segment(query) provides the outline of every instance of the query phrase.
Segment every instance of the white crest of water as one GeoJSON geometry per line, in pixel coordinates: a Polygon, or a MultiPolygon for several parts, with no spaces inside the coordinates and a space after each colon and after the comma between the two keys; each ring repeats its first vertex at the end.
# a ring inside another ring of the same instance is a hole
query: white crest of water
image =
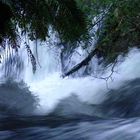
{"type": "MultiPolygon", "coordinates": [[[[105,73],[101,76],[102,78],[96,78],[92,76],[89,76],[77,78],[73,78],[69,77],[63,78],[61,77],[62,73],[61,72],[60,49],[56,47],[57,38],[55,36],[51,36],[53,37],[46,43],[42,44],[37,43],[38,50],[37,69],[36,73],[34,75],[32,71],[32,66],[30,63],[30,61],[26,52],[27,51],[23,44],[23,48],[19,51],[19,56],[23,58],[24,62],[24,71],[22,75],[22,79],[26,82],[33,94],[39,98],[39,104],[40,104],[37,109],[37,112],[42,114],[47,113],[53,110],[58,104],[61,100],[66,98],[72,95],[76,95],[81,102],[85,102],[89,104],[98,104],[102,102],[106,98],[107,92],[111,89],[116,89],[123,85],[127,81],[132,80],[138,78],[140,78],[140,51],[137,49],[130,50],[129,54],[124,58],[122,62],[118,63],[115,68],[113,75],[111,75],[112,78],[107,81],[103,79],[104,78],[102,77],[107,77],[111,72],[111,68],[108,68],[105,73]]],[[[78,48],[79,53],[81,54],[78,59],[78,55],[73,54],[72,58],[75,62],[73,63],[77,63],[82,59],[84,59],[86,55],[85,54],[81,49],[82,48],[78,48]]],[[[30,45],[33,53],[35,54],[35,43],[31,41],[30,45]]],[[[97,64],[94,65],[94,60],[92,64],[93,69],[97,67],[97,64]]],[[[97,58],[93,58],[93,60],[96,59],[97,58]]],[[[121,60],[123,59],[118,59],[121,60]]]]}
{"type": "MultiPolygon", "coordinates": [[[[48,49],[47,47],[43,46],[38,46],[39,50],[38,49],[38,54],[39,62],[41,67],[38,67],[36,74],[33,74],[31,70],[31,65],[27,64],[25,68],[25,77],[24,79],[30,88],[30,89],[34,95],[38,96],[40,106],[38,106],[37,112],[42,113],[47,113],[53,110],[61,100],[70,96],[73,94],[77,95],[80,100],[89,104],[98,104],[102,102],[106,97],[106,93],[107,93],[109,89],[114,89],[118,88],[122,85],[125,84],[126,81],[134,79],[140,77],[140,51],[137,49],[130,50],[129,54],[125,57],[123,62],[121,62],[115,67],[115,71],[112,76],[113,81],[110,79],[107,81],[104,80],[99,78],[95,78],[91,76],[89,76],[81,78],[75,78],[67,77],[63,79],[61,76],[61,70],[60,65],[61,67],[60,61],[59,50],[53,49],[48,49]]],[[[106,76],[110,75],[111,71],[109,68],[102,77],[106,77],[106,76]]]]}

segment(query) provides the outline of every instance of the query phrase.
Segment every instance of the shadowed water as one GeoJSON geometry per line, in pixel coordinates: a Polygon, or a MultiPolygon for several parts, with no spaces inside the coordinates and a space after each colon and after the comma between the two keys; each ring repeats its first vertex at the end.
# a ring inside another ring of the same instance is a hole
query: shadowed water
{"type": "Polygon", "coordinates": [[[105,100],[99,104],[90,104],[86,102],[81,102],[76,95],[72,95],[66,98],[61,100],[55,108],[49,114],[43,115],[38,115],[35,111],[38,106],[38,101],[37,97],[33,96],[26,85],[22,82],[18,83],[17,82],[7,81],[1,84],[0,89],[0,112],[1,110],[0,119],[0,140],[36,140],[34,139],[43,140],[99,140],[140,140],[140,91],[140,79],[135,79],[137,80],[128,81],[121,87],[115,90],[111,90],[105,94],[107,95],[105,100]]]}
{"type": "MultiPolygon", "coordinates": [[[[73,140],[140,140],[140,73],[140,67],[137,66],[140,65],[139,57],[140,59],[140,54],[138,50],[134,50],[130,52],[124,62],[119,64],[117,67],[118,72],[113,75],[114,82],[108,80],[109,89],[107,89],[106,82],[100,79],[96,79],[92,77],[70,78],[66,78],[64,79],[60,78],[60,72],[59,54],[57,57],[58,52],[49,54],[48,49],[39,47],[39,55],[41,67],[34,75],[31,70],[31,66],[26,61],[23,67],[23,60],[28,56],[24,54],[21,60],[11,62],[11,59],[16,60],[22,54],[11,57],[5,61],[5,66],[1,74],[9,78],[13,78],[10,80],[5,80],[0,83],[0,140],[73,140]],[[23,82],[13,82],[17,79],[15,77],[22,79],[27,83],[27,85],[23,82]],[[23,70],[22,77],[21,74],[22,69],[23,70]]],[[[78,59],[74,57],[74,60],[79,63],[78,59]]],[[[110,75],[109,69],[105,74],[110,75]]]]}

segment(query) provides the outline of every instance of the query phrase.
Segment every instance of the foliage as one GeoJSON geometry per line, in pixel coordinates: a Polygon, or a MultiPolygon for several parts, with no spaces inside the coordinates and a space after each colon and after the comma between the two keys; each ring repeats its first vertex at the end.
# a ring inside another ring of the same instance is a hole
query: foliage
{"type": "Polygon", "coordinates": [[[58,31],[59,34],[61,39],[70,42],[68,41],[73,42],[77,40],[83,35],[87,33],[86,25],[86,21],[85,17],[83,13],[78,7],[75,1],[73,0],[34,0],[30,1],[24,0],[0,0],[0,17],[1,21],[0,28],[0,36],[1,42],[6,38],[12,40],[16,43],[20,34],[24,35],[24,34],[28,35],[29,39],[33,40],[40,39],[41,41],[45,41],[47,36],[48,36],[48,30],[49,26],[52,26],[54,30],[58,31]],[[17,30],[20,29],[20,32],[17,30]]]}
{"type": "MultiPolygon", "coordinates": [[[[98,16],[100,20],[101,18],[101,28],[100,25],[96,33],[98,39],[97,42],[96,47],[100,52],[100,56],[104,58],[105,62],[109,63],[114,62],[115,59],[121,54],[126,54],[131,47],[139,47],[140,43],[139,39],[140,33],[140,7],[139,0],[86,0],[88,1],[81,0],[77,0],[80,6],[87,15],[89,15],[89,20],[93,20],[94,17],[97,17],[97,22],[98,20],[98,16]]],[[[91,23],[91,27],[95,26],[94,22],[92,25],[91,23]]]]}
{"type": "MultiPolygon", "coordinates": [[[[98,29],[96,33],[97,41],[95,45],[87,57],[72,68],[68,71],[64,73],[64,76],[68,76],[77,71],[82,67],[89,64],[89,62],[95,55],[103,58],[102,61],[105,65],[116,62],[119,55],[126,55],[130,48],[136,47],[140,47],[140,38],[139,40],[140,34],[140,7],[139,0],[86,0],[88,1],[80,0],[76,0],[79,4],[83,11],[85,11],[88,16],[88,19],[92,21],[96,17],[97,22],[91,24],[90,26],[93,28],[93,26],[98,25],[98,29]],[[100,21],[100,25],[98,24],[100,21]]],[[[89,48],[89,46],[86,47],[89,48]]]]}
{"type": "MultiPolygon", "coordinates": [[[[50,25],[55,31],[59,32],[58,33],[61,41],[64,42],[70,43],[74,43],[88,35],[86,16],[84,14],[78,6],[75,0],[34,0],[30,1],[26,0],[0,0],[0,44],[4,49],[7,43],[9,45],[8,46],[13,48],[17,51],[20,46],[21,39],[19,38],[23,35],[27,38],[33,41],[34,40],[46,41],[49,36],[48,34],[50,25]]],[[[36,68],[36,59],[33,54],[31,50],[29,45],[25,41],[25,46],[27,50],[27,52],[32,64],[33,72],[35,72],[36,68]]]]}
{"type": "Polygon", "coordinates": [[[98,47],[102,52],[102,54],[105,59],[107,63],[114,62],[114,61],[118,56],[118,55],[127,53],[129,49],[129,48],[139,46],[140,44],[139,38],[140,34],[140,9],[139,0],[119,0],[114,1],[112,0],[112,2],[109,9],[102,26],[99,32],[98,47]]]}
{"type": "MultiPolygon", "coordinates": [[[[98,25],[98,29],[96,33],[97,40],[96,44],[97,45],[93,47],[93,51],[90,54],[90,59],[87,59],[86,63],[84,60],[84,65],[89,62],[93,56],[92,54],[96,55],[95,54],[100,57],[103,57],[106,64],[110,63],[115,62],[116,58],[121,54],[126,54],[130,48],[135,47],[140,45],[140,39],[139,41],[140,31],[140,7],[139,0],[34,0],[30,1],[24,0],[0,0],[0,41],[4,47],[5,40],[8,40],[8,43],[14,47],[14,48],[18,46],[20,39],[20,33],[23,35],[27,35],[30,40],[35,40],[39,39],[44,42],[48,36],[49,25],[50,26],[59,33],[60,38],[63,44],[73,42],[77,45],[66,45],[64,52],[67,50],[71,50],[78,46],[76,41],[84,41],[86,48],[91,47],[89,42],[96,36],[89,36],[88,32],[93,29],[94,25],[98,25]],[[96,46],[96,51],[94,50],[96,46]]],[[[30,52],[30,48],[28,48],[28,52],[30,52]]]]}

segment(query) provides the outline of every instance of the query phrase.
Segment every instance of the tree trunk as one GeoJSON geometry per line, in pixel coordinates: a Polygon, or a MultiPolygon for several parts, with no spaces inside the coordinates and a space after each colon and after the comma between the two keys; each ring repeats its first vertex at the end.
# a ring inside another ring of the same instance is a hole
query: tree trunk
{"type": "Polygon", "coordinates": [[[86,58],[76,65],[71,69],[67,72],[62,75],[63,78],[72,74],[76,72],[81,68],[84,66],[88,65],[88,64],[91,60],[93,57],[94,56],[99,52],[99,50],[94,48],[89,54],[86,58]]]}

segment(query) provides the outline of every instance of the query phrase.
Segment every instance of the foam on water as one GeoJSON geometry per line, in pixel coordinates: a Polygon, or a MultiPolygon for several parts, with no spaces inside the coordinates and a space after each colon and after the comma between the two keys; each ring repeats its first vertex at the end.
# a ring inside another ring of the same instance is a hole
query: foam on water
{"type": "MultiPolygon", "coordinates": [[[[80,101],[85,102],[89,104],[99,104],[105,100],[107,92],[111,89],[117,89],[121,86],[127,81],[135,79],[140,77],[140,51],[137,49],[130,50],[129,54],[124,58],[123,57],[123,62],[119,63],[115,68],[115,72],[112,76],[113,82],[110,78],[107,82],[105,80],[101,79],[95,78],[91,76],[80,78],[73,78],[67,77],[63,79],[62,77],[61,79],[61,72],[59,56],[59,51],[54,53],[53,49],[48,51],[47,47],[42,48],[41,46],[38,52],[39,62],[42,68],[38,68],[37,73],[33,75],[31,70],[31,66],[28,64],[25,69],[25,76],[24,80],[29,86],[33,94],[39,97],[40,101],[39,103],[40,105],[37,110],[37,112],[42,114],[47,113],[53,111],[61,100],[68,97],[72,95],[76,95],[80,101]],[[107,87],[108,84],[109,90],[107,87]]],[[[108,69],[101,77],[105,77],[111,73],[110,69],[108,69]]],[[[75,58],[76,62],[77,58],[75,58]]]]}
{"type": "MultiPolygon", "coordinates": [[[[39,105],[36,111],[39,114],[43,114],[48,113],[54,110],[61,101],[66,98],[71,97],[71,95],[75,95],[81,102],[88,104],[92,104],[94,105],[102,103],[106,99],[108,91],[111,89],[118,89],[128,81],[133,80],[140,77],[140,51],[137,49],[130,50],[129,54],[123,59],[120,55],[119,62],[120,60],[123,62],[118,63],[115,68],[115,71],[112,76],[113,81],[110,79],[106,82],[105,80],[98,78],[94,78],[93,76],[89,76],[77,78],[65,77],[67,78],[62,78],[60,59],[60,49],[56,47],[55,39],[57,42],[57,38],[52,33],[52,38],[45,44],[38,44],[38,58],[37,62],[38,66],[35,74],[33,74],[31,65],[27,55],[26,50],[23,44],[18,54],[24,61],[24,68],[23,72],[20,76],[20,79],[23,79],[28,86],[33,95],[37,96],[39,99],[39,105]]],[[[70,58],[74,59],[72,60],[76,65],[80,60],[84,59],[87,54],[79,48],[76,50],[82,55],[77,55],[75,54],[70,58]]],[[[111,74],[111,68],[108,68],[105,72],[101,77],[105,77],[111,74]]],[[[35,48],[35,43],[31,41],[30,45],[32,50],[34,54],[36,53],[33,48],[35,48]]],[[[12,74],[12,69],[10,69],[11,77],[18,67],[14,67],[12,74]]],[[[13,63],[12,65],[16,66],[20,66],[19,63],[13,63]]],[[[93,69],[97,67],[97,63],[91,67],[93,69]]],[[[3,75],[3,71],[1,70],[1,76],[3,75]]],[[[23,69],[22,66],[19,70],[23,69]]],[[[73,101],[72,104],[76,104],[73,101]]],[[[93,62],[94,60],[96,58],[93,58],[93,62]]],[[[70,106],[73,107],[75,106],[70,106]]]]}

